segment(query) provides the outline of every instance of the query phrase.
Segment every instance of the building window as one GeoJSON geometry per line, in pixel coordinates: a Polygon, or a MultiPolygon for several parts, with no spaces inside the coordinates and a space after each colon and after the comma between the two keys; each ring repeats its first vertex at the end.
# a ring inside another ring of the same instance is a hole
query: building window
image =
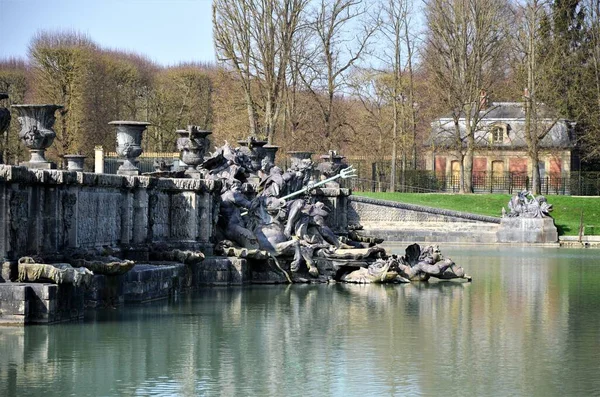
{"type": "Polygon", "coordinates": [[[502,123],[498,123],[500,124],[494,124],[490,129],[490,140],[492,144],[501,144],[505,142],[505,137],[507,137],[508,132],[509,128],[508,124],[502,123]]]}
{"type": "Polygon", "coordinates": [[[494,126],[492,129],[492,143],[503,143],[504,139],[504,127],[500,126],[494,126]]]}

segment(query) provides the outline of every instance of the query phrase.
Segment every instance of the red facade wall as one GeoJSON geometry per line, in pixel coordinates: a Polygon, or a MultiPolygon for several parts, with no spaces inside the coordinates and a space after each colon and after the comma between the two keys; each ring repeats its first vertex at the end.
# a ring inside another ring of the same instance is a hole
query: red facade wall
{"type": "Polygon", "coordinates": [[[481,157],[475,157],[473,160],[473,172],[483,172],[487,171],[487,158],[481,157]]]}
{"type": "Polygon", "coordinates": [[[550,164],[550,175],[553,176],[560,176],[560,175],[562,171],[562,162],[560,158],[555,157],[551,157],[549,162],[550,164]]]}
{"type": "Polygon", "coordinates": [[[481,157],[475,157],[473,160],[473,182],[476,186],[485,182],[487,167],[487,158],[481,157]]]}
{"type": "Polygon", "coordinates": [[[444,157],[436,156],[435,161],[435,170],[436,174],[442,176],[446,174],[446,162],[447,164],[446,157],[444,157]]]}

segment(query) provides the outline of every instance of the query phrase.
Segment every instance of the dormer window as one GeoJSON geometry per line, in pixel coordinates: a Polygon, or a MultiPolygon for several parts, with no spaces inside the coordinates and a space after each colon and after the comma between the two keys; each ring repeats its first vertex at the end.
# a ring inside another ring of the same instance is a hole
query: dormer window
{"type": "Polygon", "coordinates": [[[490,134],[491,143],[494,144],[500,144],[504,143],[506,137],[508,132],[508,125],[506,124],[496,124],[491,127],[490,131],[491,135],[490,134]]]}

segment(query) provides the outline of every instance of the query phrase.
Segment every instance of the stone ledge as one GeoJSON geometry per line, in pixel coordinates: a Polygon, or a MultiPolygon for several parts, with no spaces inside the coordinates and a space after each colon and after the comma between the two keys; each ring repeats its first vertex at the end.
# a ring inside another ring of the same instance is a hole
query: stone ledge
{"type": "Polygon", "coordinates": [[[410,243],[414,242],[439,243],[476,243],[495,244],[497,240],[496,231],[496,226],[492,229],[487,231],[478,230],[480,231],[449,231],[432,228],[424,229],[387,229],[383,228],[371,229],[364,228],[364,234],[371,235],[384,239],[386,243],[392,243],[401,242],[410,243]]]}
{"type": "Polygon", "coordinates": [[[220,183],[215,181],[209,181],[200,179],[172,178],[158,178],[146,176],[126,176],[110,174],[100,174],[59,170],[54,170],[32,169],[22,166],[0,165],[0,182],[5,182],[29,184],[66,185],[94,186],[111,188],[144,188],[161,190],[166,191],[181,191],[212,192],[220,190],[220,183]]]}
{"type": "MultiPolygon", "coordinates": [[[[583,235],[581,238],[581,242],[598,243],[600,243],[600,236],[598,235],[583,235]]],[[[559,239],[562,242],[580,242],[580,240],[579,236],[560,236],[559,239]]]]}
{"type": "Polygon", "coordinates": [[[370,204],[385,207],[394,208],[418,212],[421,212],[464,219],[474,221],[493,223],[499,224],[501,219],[499,218],[463,212],[437,208],[417,205],[391,201],[370,198],[361,196],[351,195],[349,198],[351,202],[370,204]]]}
{"type": "Polygon", "coordinates": [[[45,283],[1,283],[0,288],[0,325],[48,324],[63,321],[75,320],[83,317],[84,303],[83,289],[65,284],[60,285],[45,283]]]}
{"type": "Polygon", "coordinates": [[[314,189],[311,193],[328,197],[344,197],[352,195],[350,189],[346,188],[321,188],[319,187],[314,189]]]}

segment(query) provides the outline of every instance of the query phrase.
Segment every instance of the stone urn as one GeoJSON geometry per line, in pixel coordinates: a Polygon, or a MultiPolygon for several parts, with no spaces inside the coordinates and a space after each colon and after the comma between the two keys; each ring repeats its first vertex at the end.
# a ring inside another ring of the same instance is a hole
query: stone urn
{"type": "Polygon", "coordinates": [[[112,121],[108,124],[116,126],[116,138],[117,144],[116,151],[120,158],[124,158],[124,161],[117,171],[117,175],[138,175],[141,173],[135,164],[136,160],[143,152],[141,145],[143,131],[152,123],[137,121],[112,121]]]}
{"type": "Polygon", "coordinates": [[[64,157],[67,162],[67,170],[70,171],[83,172],[84,170],[84,161],[86,157],[85,155],[75,154],[71,154],[73,155],[64,155],[64,157]]]}
{"type": "Polygon", "coordinates": [[[181,161],[186,164],[188,168],[186,169],[185,174],[194,178],[200,178],[201,174],[197,169],[198,166],[204,162],[204,156],[209,144],[207,136],[213,133],[206,130],[202,130],[195,126],[188,126],[187,130],[178,130],[176,131],[179,136],[177,140],[177,148],[181,154],[181,161]]]}
{"type": "MultiPolygon", "coordinates": [[[[2,135],[6,133],[10,124],[11,118],[10,112],[7,108],[1,107],[0,108],[0,135],[2,135]]],[[[8,99],[8,94],[4,93],[5,92],[0,92],[0,100],[7,99],[8,99]]],[[[0,156],[0,164],[2,164],[3,160],[2,156],[0,156]]],[[[4,141],[7,142],[6,138],[4,141]]],[[[6,148],[3,149],[6,150],[6,148]]]]}
{"type": "MultiPolygon", "coordinates": [[[[348,165],[342,161],[346,156],[338,155],[336,151],[331,150],[325,155],[321,155],[320,159],[324,161],[320,163],[317,168],[320,174],[320,179],[324,180],[338,174],[343,169],[348,167],[348,165]]],[[[326,187],[336,188],[340,187],[338,180],[326,183],[326,187]]]]}
{"type": "Polygon", "coordinates": [[[24,104],[20,105],[11,105],[19,114],[18,120],[21,125],[21,130],[18,137],[29,150],[31,155],[30,161],[21,164],[32,168],[56,168],[55,164],[47,161],[45,157],[45,150],[52,145],[56,134],[52,128],[55,121],[55,111],[64,107],[63,106],[52,104],[24,104]]]}
{"type": "Polygon", "coordinates": [[[239,140],[238,143],[242,148],[242,152],[248,156],[251,162],[251,165],[253,169],[252,171],[256,172],[261,169],[261,165],[262,159],[266,156],[266,152],[264,148],[268,142],[263,140],[258,140],[255,136],[251,136],[244,140],[239,140]]]}
{"type": "Polygon", "coordinates": [[[279,146],[271,145],[266,145],[262,147],[265,153],[265,157],[269,159],[272,164],[275,164],[276,154],[279,148],[279,146]]]}
{"type": "Polygon", "coordinates": [[[308,163],[312,161],[312,156],[313,152],[303,151],[288,151],[287,153],[290,157],[290,168],[295,170],[300,168],[304,168],[303,163],[308,163]]]}

